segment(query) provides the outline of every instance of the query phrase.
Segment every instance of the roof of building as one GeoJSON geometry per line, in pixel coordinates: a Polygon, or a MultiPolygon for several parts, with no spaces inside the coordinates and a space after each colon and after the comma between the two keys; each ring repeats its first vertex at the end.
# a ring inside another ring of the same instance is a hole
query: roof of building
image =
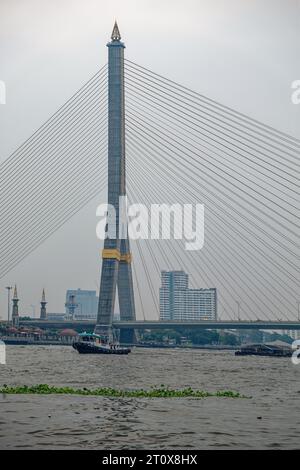
{"type": "Polygon", "coordinates": [[[9,327],[7,331],[13,333],[18,332],[18,329],[14,327],[9,327]]]}
{"type": "Polygon", "coordinates": [[[77,336],[78,334],[75,330],[71,329],[63,329],[65,330],[61,330],[59,334],[62,336],[77,336]]]}

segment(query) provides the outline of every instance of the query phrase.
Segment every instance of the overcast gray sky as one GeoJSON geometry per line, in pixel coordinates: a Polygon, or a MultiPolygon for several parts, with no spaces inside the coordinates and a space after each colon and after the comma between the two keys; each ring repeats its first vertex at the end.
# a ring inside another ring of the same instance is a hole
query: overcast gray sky
{"type": "MultiPolygon", "coordinates": [[[[300,137],[300,107],[291,103],[291,83],[300,77],[300,0],[115,0],[111,2],[95,0],[0,0],[0,80],[6,81],[7,103],[0,106],[0,161],[4,160],[27,138],[64,102],[107,61],[107,44],[115,18],[117,18],[128,58],[157,72],[192,88],[222,103],[295,136],[300,137]]],[[[31,305],[36,305],[36,315],[42,287],[46,288],[50,311],[62,311],[64,307],[64,295],[67,288],[95,288],[99,280],[99,253],[102,245],[95,237],[95,208],[98,201],[93,201],[70,222],[0,281],[0,316],[6,316],[6,284],[17,282],[21,299],[21,311],[31,312],[31,305]]]]}

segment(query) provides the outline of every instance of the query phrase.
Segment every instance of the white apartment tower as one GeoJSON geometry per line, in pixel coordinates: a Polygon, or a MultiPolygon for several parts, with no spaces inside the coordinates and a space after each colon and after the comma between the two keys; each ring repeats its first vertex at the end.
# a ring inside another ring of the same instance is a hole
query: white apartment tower
{"type": "Polygon", "coordinates": [[[160,320],[176,320],[180,321],[191,320],[217,320],[217,293],[216,288],[202,289],[189,289],[188,284],[188,275],[183,271],[161,271],[160,303],[160,320]]]}

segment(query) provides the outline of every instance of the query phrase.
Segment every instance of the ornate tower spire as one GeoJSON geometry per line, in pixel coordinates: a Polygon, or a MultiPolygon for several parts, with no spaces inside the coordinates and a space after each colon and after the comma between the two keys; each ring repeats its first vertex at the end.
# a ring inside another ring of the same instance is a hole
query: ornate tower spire
{"type": "Polygon", "coordinates": [[[17,287],[15,284],[13,296],[13,300],[19,300],[18,297],[17,291],[17,287]]]}
{"type": "Polygon", "coordinates": [[[45,291],[43,287],[41,302],[40,315],[40,319],[42,320],[46,320],[47,318],[46,306],[47,302],[46,303],[45,291]]]}
{"type": "Polygon", "coordinates": [[[112,41],[120,41],[121,39],[121,37],[118,26],[117,21],[115,21],[115,22],[112,33],[111,37],[112,41]]]}
{"type": "Polygon", "coordinates": [[[19,325],[19,321],[18,306],[19,298],[18,300],[17,288],[15,284],[13,297],[12,302],[13,302],[12,315],[12,322],[13,326],[17,328],[19,325]]]}

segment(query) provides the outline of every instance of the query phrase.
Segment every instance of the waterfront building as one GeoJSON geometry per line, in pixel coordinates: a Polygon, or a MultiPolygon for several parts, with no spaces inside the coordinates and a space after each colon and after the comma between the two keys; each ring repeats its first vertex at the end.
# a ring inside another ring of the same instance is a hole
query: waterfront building
{"type": "Polygon", "coordinates": [[[66,304],[65,302],[66,310],[66,314],[75,319],[76,320],[95,320],[97,316],[98,300],[95,290],[83,290],[79,288],[75,290],[67,290],[66,295],[66,304]]]}
{"type": "Polygon", "coordinates": [[[18,328],[19,326],[19,319],[18,306],[19,298],[18,300],[17,288],[15,284],[13,297],[12,301],[13,305],[12,310],[12,323],[13,327],[18,328]]]}
{"type": "Polygon", "coordinates": [[[159,293],[160,307],[160,320],[176,320],[180,321],[191,320],[217,320],[217,293],[216,288],[200,289],[190,289],[188,286],[188,274],[182,271],[161,271],[161,285],[159,293]]]}

